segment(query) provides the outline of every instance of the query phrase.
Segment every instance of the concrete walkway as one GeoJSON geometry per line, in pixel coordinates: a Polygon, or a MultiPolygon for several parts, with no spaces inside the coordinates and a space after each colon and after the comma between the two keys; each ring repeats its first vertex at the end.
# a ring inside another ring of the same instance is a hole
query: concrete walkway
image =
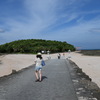
{"type": "Polygon", "coordinates": [[[34,70],[34,66],[33,66],[26,70],[20,72],[16,74],[12,75],[11,76],[0,79],[0,100],[78,100],[74,90],[74,88],[70,75],[68,67],[70,67],[67,61],[63,59],[53,59],[46,62],[46,66],[42,68],[43,76],[43,81],[41,82],[35,82],[34,70]]]}

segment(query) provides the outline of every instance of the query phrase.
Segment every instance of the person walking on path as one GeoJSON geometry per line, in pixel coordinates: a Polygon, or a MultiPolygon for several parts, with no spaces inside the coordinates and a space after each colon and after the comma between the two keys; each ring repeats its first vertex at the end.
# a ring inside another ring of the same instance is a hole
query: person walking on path
{"type": "Polygon", "coordinates": [[[42,68],[42,64],[41,66],[42,61],[42,57],[41,53],[39,53],[36,55],[35,64],[35,71],[36,81],[34,82],[39,82],[37,81],[41,82],[42,80],[42,70],[41,72],[42,68]]]}
{"type": "Polygon", "coordinates": [[[58,56],[58,59],[60,59],[61,55],[60,53],[56,56],[58,56]]]}

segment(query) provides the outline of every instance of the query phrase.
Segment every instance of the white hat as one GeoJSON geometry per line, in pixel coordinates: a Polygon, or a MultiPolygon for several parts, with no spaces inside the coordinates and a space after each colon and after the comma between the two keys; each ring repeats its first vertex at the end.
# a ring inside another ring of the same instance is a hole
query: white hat
{"type": "Polygon", "coordinates": [[[40,51],[38,54],[37,52],[37,55],[41,55],[40,51]]]}

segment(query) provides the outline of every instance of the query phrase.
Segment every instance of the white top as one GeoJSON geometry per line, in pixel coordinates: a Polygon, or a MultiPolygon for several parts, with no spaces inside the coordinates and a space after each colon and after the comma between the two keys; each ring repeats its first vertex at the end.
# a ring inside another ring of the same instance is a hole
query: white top
{"type": "Polygon", "coordinates": [[[36,58],[35,60],[36,66],[41,66],[41,61],[43,61],[39,58],[36,58]]]}

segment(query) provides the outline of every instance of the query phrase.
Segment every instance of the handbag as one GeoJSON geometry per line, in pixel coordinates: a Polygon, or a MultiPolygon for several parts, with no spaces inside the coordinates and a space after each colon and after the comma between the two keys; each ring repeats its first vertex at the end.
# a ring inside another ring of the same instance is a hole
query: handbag
{"type": "Polygon", "coordinates": [[[41,62],[42,67],[43,66],[45,66],[45,61],[43,59],[41,62]]]}

